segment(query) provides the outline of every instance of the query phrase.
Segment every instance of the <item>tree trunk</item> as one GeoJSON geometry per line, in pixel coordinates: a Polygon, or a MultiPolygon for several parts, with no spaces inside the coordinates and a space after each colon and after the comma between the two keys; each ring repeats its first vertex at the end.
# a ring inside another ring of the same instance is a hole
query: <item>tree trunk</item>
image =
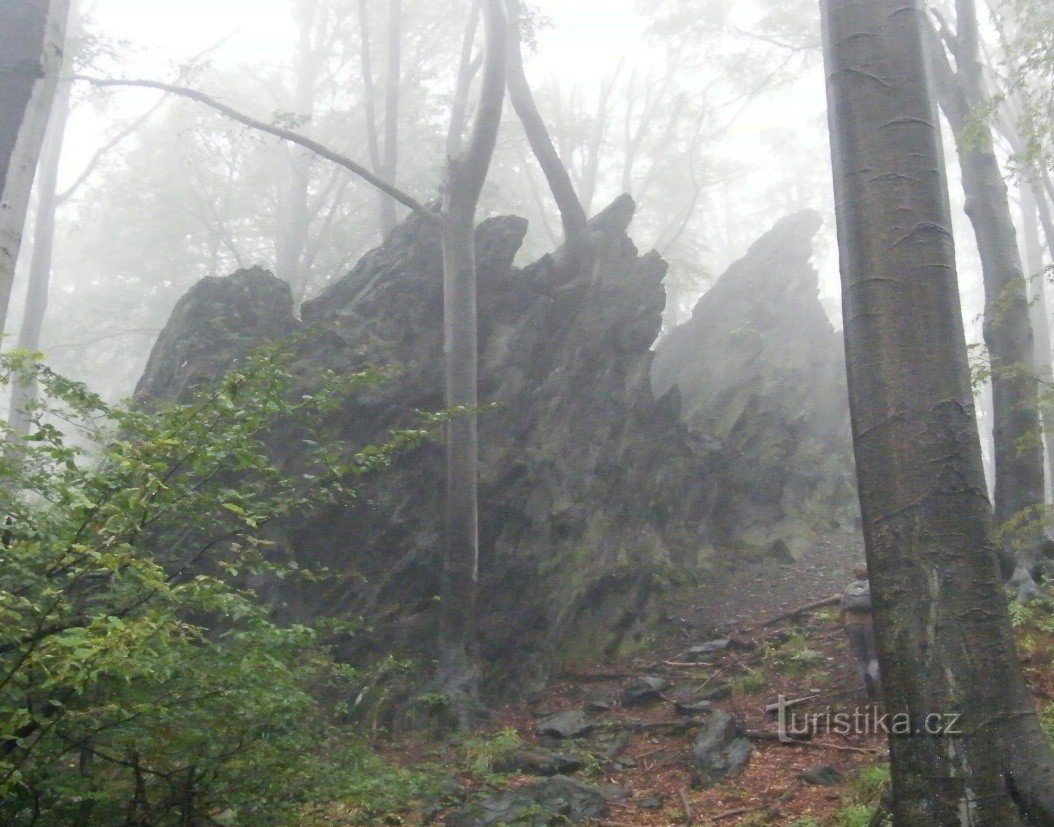
{"type": "Polygon", "coordinates": [[[1024,275],[1005,184],[995,152],[991,129],[982,119],[982,107],[988,106],[980,57],[974,0],[956,0],[958,34],[945,36],[957,62],[954,70],[931,24],[927,26],[929,50],[940,105],[955,134],[965,200],[965,210],[973,227],[981,260],[985,297],[983,333],[991,364],[995,477],[995,517],[999,532],[1005,574],[1011,577],[1021,600],[1038,595],[1034,580],[1041,564],[1043,542],[1044,466],[1038,405],[1038,387],[1033,370],[1033,340],[1024,275]]]}
{"type": "Polygon", "coordinates": [[[478,575],[478,480],[477,373],[478,363],[476,279],[474,239],[475,213],[493,154],[505,96],[507,27],[504,0],[485,0],[483,10],[486,38],[486,49],[480,95],[473,126],[464,153],[449,159],[443,204],[444,330],[446,405],[461,413],[447,425],[447,531],[441,599],[442,647],[440,654],[440,682],[459,726],[471,725],[478,711],[479,674],[475,622],[478,575]]]}
{"type": "Polygon", "coordinates": [[[1054,764],[1016,658],[985,487],[959,299],[938,116],[929,89],[923,51],[923,13],[920,0],[822,0],[822,12],[841,270],[849,392],[858,481],[887,712],[921,728],[938,720],[927,715],[958,715],[953,735],[890,735],[895,824],[904,826],[1054,824],[1054,764]]]}
{"type": "MultiPolygon", "coordinates": [[[[55,235],[56,212],[58,204],[57,185],[59,168],[70,107],[71,83],[67,81],[59,84],[41,156],[38,185],[38,199],[25,307],[17,341],[17,348],[32,351],[39,350],[41,333],[48,301],[55,235]]],[[[8,423],[12,433],[22,437],[28,432],[29,424],[25,407],[36,399],[37,383],[31,378],[25,382],[15,382],[12,386],[8,423]]]]}
{"type": "MultiPolygon", "coordinates": [[[[359,15],[361,64],[364,88],[364,113],[366,121],[367,145],[374,172],[380,177],[393,182],[397,170],[398,150],[398,117],[401,50],[401,5],[399,0],[392,0],[389,6],[388,35],[388,59],[385,86],[385,125],[383,150],[378,123],[376,108],[377,89],[373,78],[371,40],[369,26],[368,6],[366,0],[360,0],[358,8],[359,15]]],[[[397,219],[394,201],[382,193],[377,193],[378,225],[383,240],[396,227],[397,219]]]]}
{"type": "MultiPolygon", "coordinates": [[[[278,223],[276,238],[276,264],[279,277],[290,283],[294,297],[302,300],[308,274],[303,271],[303,258],[311,223],[309,204],[312,158],[310,154],[295,146],[286,147],[286,177],[279,192],[278,223]]],[[[298,3],[298,39],[296,51],[293,99],[293,115],[309,123],[314,114],[314,96],[316,76],[316,57],[312,43],[312,32],[315,20],[316,6],[314,0],[298,3]]]]}
{"type": "Polygon", "coordinates": [[[522,125],[532,150],[547,180],[561,216],[565,241],[574,243],[584,239],[587,229],[587,215],[566,167],[560,158],[534,100],[524,70],[520,32],[522,8],[519,0],[508,0],[509,35],[508,52],[508,87],[511,102],[522,125]]]}
{"type": "Polygon", "coordinates": [[[1046,454],[1046,502],[1051,503],[1051,495],[1054,490],[1054,371],[1052,365],[1049,313],[1046,297],[1046,273],[1043,251],[1038,232],[1038,213],[1032,191],[1025,181],[1019,189],[1021,214],[1022,242],[1026,278],[1029,286],[1030,313],[1034,338],[1034,364],[1040,387],[1040,414],[1046,454]]]}
{"type": "MultiPolygon", "coordinates": [[[[385,127],[383,169],[383,175],[388,181],[396,182],[398,169],[399,106],[400,101],[401,63],[401,37],[402,33],[401,0],[389,0],[387,67],[385,83],[385,127]]],[[[396,202],[391,198],[381,195],[380,216],[382,231],[385,237],[393,231],[397,224],[396,202]]]]}
{"type": "Polygon", "coordinates": [[[0,333],[4,332],[14,277],[32,186],[62,63],[70,0],[7,0],[0,7],[0,95],[0,333]]]}

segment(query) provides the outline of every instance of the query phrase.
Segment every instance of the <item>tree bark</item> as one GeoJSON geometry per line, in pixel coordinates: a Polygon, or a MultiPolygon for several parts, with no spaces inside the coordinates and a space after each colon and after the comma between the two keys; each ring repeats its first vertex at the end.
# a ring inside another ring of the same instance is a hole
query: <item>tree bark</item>
{"type": "Polygon", "coordinates": [[[939,123],[925,68],[922,0],[821,0],[850,402],[859,489],[887,713],[909,716],[912,726],[925,727],[929,715],[957,714],[956,735],[890,735],[895,822],[898,826],[1054,824],[1054,762],[1017,662],[985,486],[960,307],[939,123]]]}
{"type": "Polygon", "coordinates": [[[446,405],[462,413],[447,424],[447,533],[443,570],[441,600],[442,647],[440,654],[440,681],[459,727],[472,724],[478,711],[479,672],[475,623],[478,577],[478,386],[477,289],[474,240],[475,214],[494,151],[505,96],[507,27],[504,0],[484,0],[483,13],[486,41],[482,81],[474,123],[464,153],[448,159],[447,179],[443,202],[444,330],[446,405]]]}
{"type": "Polygon", "coordinates": [[[1051,495],[1054,490],[1054,371],[1052,367],[1052,358],[1048,304],[1046,298],[1046,273],[1043,251],[1038,232],[1039,217],[1034,197],[1028,181],[1019,186],[1023,256],[1026,277],[1029,287],[1030,312],[1034,337],[1034,364],[1040,387],[1040,414],[1045,446],[1046,466],[1046,502],[1051,503],[1051,495]]]}
{"type": "MultiPolygon", "coordinates": [[[[276,235],[276,265],[279,277],[288,282],[296,299],[302,299],[308,275],[303,271],[303,259],[311,222],[308,200],[311,181],[312,156],[300,148],[288,146],[285,179],[279,191],[280,201],[277,212],[278,223],[276,235]]],[[[312,43],[312,31],[314,27],[317,7],[316,0],[302,0],[298,5],[297,25],[298,35],[296,52],[292,115],[309,123],[314,114],[314,100],[317,60],[312,43]]]]}
{"type": "MultiPolygon", "coordinates": [[[[71,82],[61,82],[58,88],[41,156],[38,185],[38,199],[25,307],[16,345],[20,350],[37,351],[40,345],[41,332],[48,302],[55,235],[56,212],[58,206],[57,181],[70,106],[71,82]]],[[[30,427],[25,407],[36,399],[37,383],[31,376],[27,381],[15,381],[12,386],[8,423],[11,432],[17,436],[24,436],[30,427]]]]}
{"type": "MultiPolygon", "coordinates": [[[[359,12],[361,64],[364,88],[364,113],[366,121],[367,143],[372,166],[378,176],[394,181],[397,170],[398,156],[398,127],[399,89],[401,66],[401,0],[391,0],[389,4],[388,35],[388,56],[385,83],[385,117],[384,140],[382,145],[376,110],[377,88],[373,78],[372,53],[367,0],[360,0],[358,8],[359,12]]],[[[378,223],[382,238],[387,237],[397,224],[397,218],[394,201],[382,193],[378,193],[378,223]]]]}
{"type": "Polygon", "coordinates": [[[508,38],[508,87],[511,102],[524,130],[532,150],[546,178],[561,216],[565,241],[573,243],[584,239],[587,232],[587,214],[573,184],[567,168],[560,158],[538,109],[524,71],[520,32],[522,8],[520,0],[508,0],[509,33],[508,38]]]}
{"type": "Polygon", "coordinates": [[[1004,573],[1010,576],[1021,600],[1039,595],[1034,582],[1041,566],[1043,541],[1044,467],[1038,403],[1038,387],[1033,370],[1033,342],[1025,280],[1005,183],[995,152],[991,129],[982,119],[982,108],[989,105],[980,61],[975,0],[956,0],[958,33],[943,36],[956,61],[954,69],[932,24],[927,25],[929,51],[939,103],[954,132],[965,198],[965,209],[974,230],[981,261],[985,295],[983,334],[991,365],[995,478],[995,519],[1001,535],[1004,573]]]}
{"type": "MultiPolygon", "coordinates": [[[[399,153],[398,148],[401,69],[401,47],[402,23],[401,0],[389,0],[387,67],[385,82],[385,135],[384,140],[383,177],[394,182],[397,178],[399,153]]],[[[396,203],[391,198],[383,196],[380,207],[382,231],[386,237],[397,225],[396,203]]]]}
{"type": "Polygon", "coordinates": [[[70,0],[6,0],[0,7],[0,102],[0,334],[5,330],[12,286],[33,182],[54,97],[65,44],[70,0]]]}

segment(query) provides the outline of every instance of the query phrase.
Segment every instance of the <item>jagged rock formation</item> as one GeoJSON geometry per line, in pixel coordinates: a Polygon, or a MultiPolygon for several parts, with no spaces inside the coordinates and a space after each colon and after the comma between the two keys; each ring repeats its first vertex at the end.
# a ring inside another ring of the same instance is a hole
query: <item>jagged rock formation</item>
{"type": "Polygon", "coordinates": [[[782,219],[727,270],[697,304],[690,319],[670,332],[658,345],[652,375],[657,393],[676,387],[683,397],[683,416],[692,427],[719,440],[735,466],[728,497],[739,505],[739,544],[779,557],[795,556],[817,533],[858,522],[842,338],[832,327],[818,298],[818,275],[810,263],[813,238],[821,223],[817,213],[805,210],[782,219]]]}
{"type": "MultiPolygon", "coordinates": [[[[593,222],[591,262],[559,251],[519,270],[511,265],[527,226],[519,217],[490,218],[477,229],[480,298],[481,396],[491,406],[481,414],[481,635],[494,686],[528,688],[544,677],[556,658],[591,657],[633,646],[654,626],[660,593],[671,581],[695,577],[710,550],[731,540],[731,511],[718,506],[727,472],[726,456],[715,441],[693,433],[680,419],[677,393],[655,399],[650,384],[651,346],[658,334],[664,302],[664,263],[654,252],[640,257],[625,233],[631,202],[623,198],[593,222]]],[[[413,216],[294,318],[288,287],[261,271],[241,271],[228,279],[200,281],[180,303],[152,355],[138,393],[163,399],[178,398],[193,383],[218,372],[250,344],[300,331],[299,354],[306,376],[314,366],[353,371],[366,364],[399,366],[396,378],[356,395],[333,426],[355,445],[382,440],[389,429],[416,423],[414,411],[442,409],[441,257],[438,236],[429,224],[413,216]]],[[[283,553],[347,574],[340,582],[312,588],[283,585],[275,594],[296,614],[364,615],[371,631],[357,640],[373,647],[428,656],[435,631],[433,598],[438,590],[444,489],[442,447],[430,444],[363,486],[360,499],[281,527],[283,553]]],[[[295,465],[296,440],[276,440],[276,449],[295,465]]]]}

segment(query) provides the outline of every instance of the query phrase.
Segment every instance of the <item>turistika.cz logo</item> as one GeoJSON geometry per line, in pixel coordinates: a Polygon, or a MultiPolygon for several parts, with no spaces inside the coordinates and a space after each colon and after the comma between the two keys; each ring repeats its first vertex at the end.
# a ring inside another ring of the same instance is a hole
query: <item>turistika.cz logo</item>
{"type": "Polygon", "coordinates": [[[785,696],[779,695],[776,702],[777,722],[777,731],[780,742],[789,742],[823,734],[867,736],[875,735],[901,737],[913,736],[954,737],[963,734],[959,728],[961,713],[929,713],[919,717],[907,712],[885,712],[873,705],[859,707],[851,711],[827,709],[818,711],[799,711],[794,709],[785,696]]]}

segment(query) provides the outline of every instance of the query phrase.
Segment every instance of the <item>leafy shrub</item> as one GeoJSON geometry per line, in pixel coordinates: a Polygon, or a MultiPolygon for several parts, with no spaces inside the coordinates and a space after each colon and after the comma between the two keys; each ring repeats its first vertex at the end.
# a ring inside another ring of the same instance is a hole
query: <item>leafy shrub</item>
{"type": "Polygon", "coordinates": [[[320,375],[307,393],[293,377],[291,349],[273,345],[250,355],[217,384],[200,388],[187,403],[154,408],[107,405],[83,386],[58,377],[20,352],[0,360],[0,379],[39,382],[42,400],[31,411],[31,429],[23,440],[10,439],[0,462],[0,514],[7,515],[0,538],[0,821],[7,824],[269,824],[293,822],[311,802],[383,792],[372,780],[381,775],[376,761],[365,762],[351,735],[333,724],[319,696],[352,697],[360,676],[331,660],[318,632],[304,625],[279,625],[248,585],[259,578],[301,577],[309,583],[325,575],[269,560],[269,528],[276,520],[354,496],[353,480],[390,462],[395,452],[419,444],[428,431],[400,431],[385,445],[355,449],[327,436],[324,421],[351,393],[379,378],[374,372],[320,375]],[[280,469],[266,444],[277,435],[304,440],[306,457],[296,469],[280,469]]]}

